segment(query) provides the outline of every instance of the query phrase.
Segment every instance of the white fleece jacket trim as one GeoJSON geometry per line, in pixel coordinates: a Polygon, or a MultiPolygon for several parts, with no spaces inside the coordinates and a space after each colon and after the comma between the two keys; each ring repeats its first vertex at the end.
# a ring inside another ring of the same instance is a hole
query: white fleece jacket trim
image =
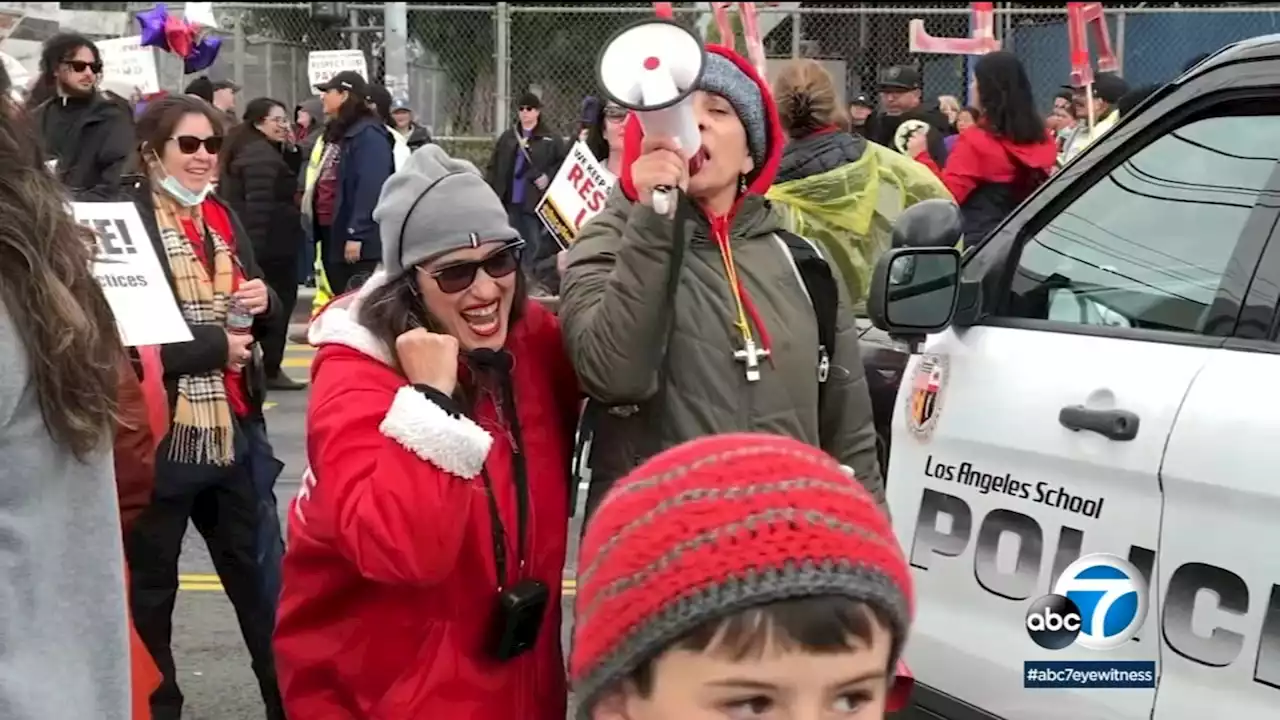
{"type": "Polygon", "coordinates": [[[493,441],[490,434],[468,417],[455,418],[410,385],[399,389],[380,427],[382,434],[396,441],[422,459],[447,472],[466,479],[475,479],[481,472],[493,441]]]}

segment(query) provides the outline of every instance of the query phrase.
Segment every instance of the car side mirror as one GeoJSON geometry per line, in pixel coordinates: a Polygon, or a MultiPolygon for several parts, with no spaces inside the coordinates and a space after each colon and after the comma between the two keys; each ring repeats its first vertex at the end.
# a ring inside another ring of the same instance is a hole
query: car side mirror
{"type": "Polygon", "coordinates": [[[949,327],[955,315],[959,295],[961,254],[955,247],[894,248],[880,257],[873,273],[867,308],[868,314],[874,325],[892,336],[915,342],[930,334],[939,332],[949,327]]]}
{"type": "Polygon", "coordinates": [[[952,247],[959,247],[963,232],[962,216],[958,206],[951,200],[936,198],[919,202],[904,210],[893,226],[891,236],[891,248],[952,247]]]}

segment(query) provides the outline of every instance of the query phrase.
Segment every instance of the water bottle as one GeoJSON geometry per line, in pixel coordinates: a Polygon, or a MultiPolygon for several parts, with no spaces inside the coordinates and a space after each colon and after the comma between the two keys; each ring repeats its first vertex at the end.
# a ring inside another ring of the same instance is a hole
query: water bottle
{"type": "Polygon", "coordinates": [[[232,297],[229,302],[226,323],[228,332],[236,334],[248,334],[252,332],[254,317],[245,303],[238,298],[232,297]]]}

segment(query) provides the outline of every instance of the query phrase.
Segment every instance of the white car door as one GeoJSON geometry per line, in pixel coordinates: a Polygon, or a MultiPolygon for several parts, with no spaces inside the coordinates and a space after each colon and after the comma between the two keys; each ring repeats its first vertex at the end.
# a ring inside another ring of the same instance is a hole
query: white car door
{"type": "MultiPolygon", "coordinates": [[[[1104,159],[1081,158],[1059,192],[1045,191],[968,259],[963,276],[986,308],[968,323],[933,336],[907,369],[895,418],[888,493],[896,528],[913,566],[920,607],[906,657],[922,687],[921,705],[948,718],[947,704],[969,705],[967,717],[996,717],[1004,720],[1149,719],[1157,690],[1023,689],[1024,660],[1159,661],[1160,638],[1153,609],[1133,642],[1103,653],[1078,646],[1046,651],[1029,638],[1025,613],[1075,558],[1095,552],[1127,557],[1149,581],[1161,538],[1160,466],[1187,390],[1232,329],[1258,257],[1276,219],[1276,210],[1257,201],[1275,173],[1280,124],[1269,117],[1239,117],[1239,108],[1179,118],[1176,105],[1150,124],[1108,135],[1104,159]]],[[[1159,606],[1158,588],[1152,588],[1150,608],[1159,606]]]]}
{"type": "Polygon", "coordinates": [[[1280,344],[1265,343],[1252,350],[1218,350],[1194,381],[1175,426],[1162,469],[1165,503],[1158,572],[1163,595],[1159,620],[1163,647],[1161,680],[1157,694],[1155,720],[1199,720],[1210,717],[1275,718],[1280,707],[1280,534],[1280,417],[1280,386],[1268,381],[1280,373],[1280,344]]]}

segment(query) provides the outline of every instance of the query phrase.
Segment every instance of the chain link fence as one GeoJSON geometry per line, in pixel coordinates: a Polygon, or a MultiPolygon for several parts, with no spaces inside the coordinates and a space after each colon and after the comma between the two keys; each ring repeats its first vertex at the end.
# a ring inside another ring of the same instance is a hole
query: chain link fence
{"type": "MultiPolygon", "coordinates": [[[[531,91],[542,97],[545,122],[569,136],[576,131],[582,97],[599,92],[595,64],[601,48],[619,28],[653,13],[651,2],[620,2],[554,6],[541,3],[409,4],[408,15],[409,100],[418,117],[449,149],[483,164],[494,136],[513,123],[519,95],[531,91]]],[[[908,6],[873,3],[756,3],[771,76],[792,57],[810,57],[824,62],[848,97],[861,92],[874,94],[877,71],[890,65],[909,64],[921,70],[927,96],[951,95],[966,98],[967,57],[915,54],[908,51],[908,24],[913,17],[922,19],[928,32],[937,36],[968,36],[971,18],[968,2],[908,6]]],[[[314,94],[308,82],[307,59],[310,51],[357,47],[365,52],[372,81],[383,78],[383,4],[349,4],[350,15],[344,23],[322,22],[312,17],[309,3],[229,3],[216,5],[225,45],[210,75],[240,83],[245,99],[266,95],[294,106],[314,94]]],[[[1135,86],[1168,81],[1177,75],[1191,58],[1239,40],[1280,30],[1280,3],[1107,3],[1106,22],[1125,77],[1135,86]]],[[[1046,107],[1069,73],[1065,5],[997,3],[995,31],[1005,48],[1016,53],[1026,66],[1038,98],[1046,107]]],[[[706,3],[675,3],[676,19],[711,41],[719,35],[706,3]]],[[[161,56],[161,84],[171,89],[185,85],[178,59],[161,56]]],[[[151,4],[132,3],[129,10],[143,9],[151,4]]]]}

